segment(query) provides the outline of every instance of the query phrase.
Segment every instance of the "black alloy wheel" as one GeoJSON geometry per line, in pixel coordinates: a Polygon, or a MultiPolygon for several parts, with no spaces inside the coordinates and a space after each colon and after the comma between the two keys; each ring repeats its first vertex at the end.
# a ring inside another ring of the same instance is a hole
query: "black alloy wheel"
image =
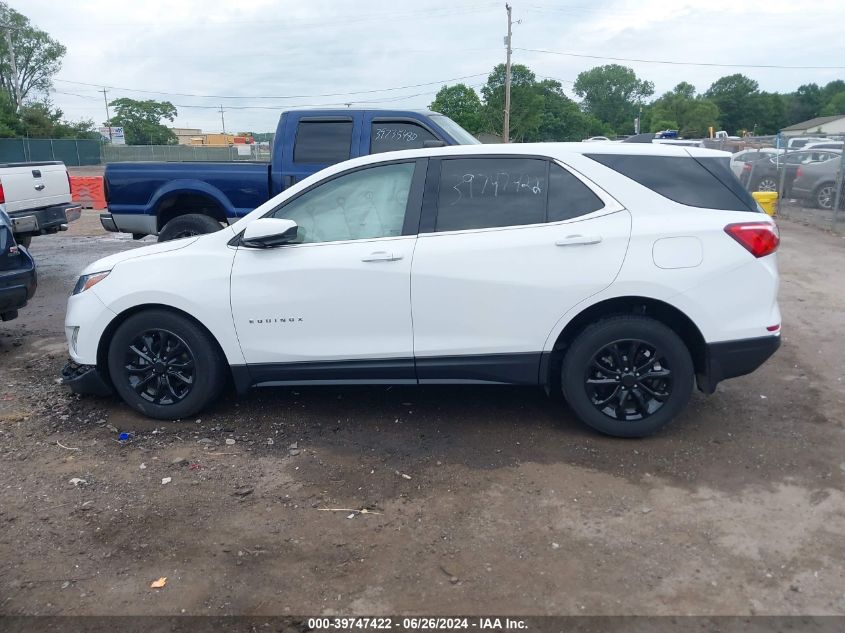
{"type": "Polygon", "coordinates": [[[659,411],[671,395],[673,383],[673,375],[665,357],[652,345],[637,339],[621,339],[603,347],[592,357],[584,378],[586,390],[592,404],[598,411],[614,420],[625,421],[643,420],[659,411]]]}
{"type": "Polygon", "coordinates": [[[183,339],[174,333],[164,329],[151,329],[141,333],[131,342],[126,351],[125,375],[130,388],[146,401],[158,405],[172,405],[185,399],[190,393],[194,385],[195,365],[194,353],[183,339]]]}

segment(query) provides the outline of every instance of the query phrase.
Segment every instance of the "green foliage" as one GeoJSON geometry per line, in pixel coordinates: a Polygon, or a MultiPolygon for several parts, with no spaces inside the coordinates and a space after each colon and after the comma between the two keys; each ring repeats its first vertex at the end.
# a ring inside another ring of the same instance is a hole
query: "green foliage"
{"type": "MultiPolygon", "coordinates": [[[[513,64],[512,68],[511,91],[510,136],[512,141],[521,142],[537,133],[542,119],[544,97],[536,88],[537,83],[534,73],[522,64],[513,64]]],[[[505,64],[498,64],[488,77],[487,83],[482,87],[481,92],[484,99],[482,114],[485,130],[501,135],[503,129],[505,94],[505,64]]]]}
{"type": "Polygon", "coordinates": [[[821,116],[831,116],[841,114],[845,114],[845,89],[831,96],[827,104],[822,109],[820,113],[821,116]]]}
{"type": "MultiPolygon", "coordinates": [[[[11,37],[18,73],[18,87],[22,101],[33,98],[36,93],[46,93],[52,85],[52,77],[61,69],[61,61],[66,52],[66,48],[43,31],[33,26],[27,17],[11,8],[6,4],[0,1],[0,23],[12,26],[11,37]]],[[[4,91],[4,95],[14,103],[14,82],[7,41],[4,32],[0,38],[0,87],[4,91]]]]}
{"type": "Polygon", "coordinates": [[[639,79],[632,69],[616,64],[610,64],[593,68],[579,74],[574,85],[574,92],[583,99],[582,106],[587,113],[606,123],[618,132],[627,133],[633,131],[635,118],[644,99],[652,95],[655,87],[652,82],[639,79]]]}
{"type": "Polygon", "coordinates": [[[176,144],[177,139],[174,133],[163,124],[161,120],[173,121],[177,114],[177,110],[173,104],[167,101],[160,102],[153,100],[136,100],[128,98],[119,98],[108,104],[115,109],[115,113],[107,125],[114,127],[123,127],[126,143],[130,145],[148,144],[157,145],[176,144]]]}
{"type": "Polygon", "coordinates": [[[720,118],[721,128],[732,134],[737,134],[745,130],[752,130],[757,120],[757,102],[756,98],[759,93],[757,82],[739,73],[717,79],[705,93],[705,97],[715,103],[720,112],[720,118]]]}
{"type": "Polygon", "coordinates": [[[707,135],[711,126],[716,127],[719,114],[718,106],[711,100],[696,95],[695,87],[686,82],[680,82],[672,91],[664,93],[661,97],[651,104],[650,113],[651,119],[649,128],[640,127],[656,132],[667,129],[675,129],[679,130],[680,135],[688,138],[701,137],[707,135]]]}
{"type": "Polygon", "coordinates": [[[451,86],[444,86],[439,90],[429,108],[434,111],[446,115],[472,134],[477,134],[483,130],[482,104],[476,92],[464,84],[458,84],[451,86]]]}

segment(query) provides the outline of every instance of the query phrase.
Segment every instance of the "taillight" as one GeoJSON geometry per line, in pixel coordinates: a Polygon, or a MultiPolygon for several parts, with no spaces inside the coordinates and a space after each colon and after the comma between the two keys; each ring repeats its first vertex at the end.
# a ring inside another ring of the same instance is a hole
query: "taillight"
{"type": "Polygon", "coordinates": [[[796,178],[800,178],[802,175],[802,170],[799,166],[796,170],[796,178]]]}
{"type": "Polygon", "coordinates": [[[3,188],[2,181],[0,181],[0,204],[6,203],[5,202],[5,194],[3,188]]]}
{"type": "Polygon", "coordinates": [[[752,171],[753,168],[751,163],[747,162],[743,164],[743,171],[748,172],[752,171]]]}
{"type": "Polygon", "coordinates": [[[772,253],[776,250],[779,244],[779,232],[777,227],[774,223],[756,222],[749,223],[736,223],[727,225],[724,229],[726,233],[734,239],[757,258],[763,257],[772,253]]]}

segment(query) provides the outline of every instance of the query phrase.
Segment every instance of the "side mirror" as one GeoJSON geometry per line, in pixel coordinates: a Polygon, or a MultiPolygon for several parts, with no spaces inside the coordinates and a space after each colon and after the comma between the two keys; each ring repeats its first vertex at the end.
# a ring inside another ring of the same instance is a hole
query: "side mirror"
{"type": "Polygon", "coordinates": [[[296,240],[298,233],[298,225],[292,219],[260,218],[249,223],[244,231],[240,244],[245,247],[256,248],[271,248],[288,244],[296,240]]]}
{"type": "Polygon", "coordinates": [[[443,141],[438,139],[436,140],[425,140],[423,144],[423,148],[432,148],[443,147],[447,144],[443,141]]]}

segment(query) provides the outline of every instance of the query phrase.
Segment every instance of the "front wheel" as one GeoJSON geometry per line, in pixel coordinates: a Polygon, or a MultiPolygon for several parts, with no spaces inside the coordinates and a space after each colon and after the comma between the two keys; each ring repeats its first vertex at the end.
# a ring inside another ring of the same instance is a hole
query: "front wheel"
{"type": "Polygon", "coordinates": [[[108,372],[115,390],[126,403],[146,416],[158,419],[179,419],[192,416],[213,401],[222,390],[225,380],[224,360],[211,336],[186,317],[164,310],[148,310],[131,316],[118,327],[111,340],[108,355],[108,372]]]}
{"type": "Polygon", "coordinates": [[[764,176],[759,179],[755,188],[754,189],[755,191],[774,192],[778,192],[778,184],[775,178],[768,176],[764,176]]]}
{"type": "Polygon", "coordinates": [[[818,208],[825,210],[831,210],[835,202],[835,183],[825,183],[817,188],[813,200],[818,208]]]}
{"type": "Polygon", "coordinates": [[[158,235],[158,241],[161,242],[215,232],[220,230],[221,225],[218,221],[211,217],[203,214],[187,214],[178,216],[167,222],[158,235]]]}
{"type": "Polygon", "coordinates": [[[607,318],[587,327],[575,340],[565,355],[562,366],[562,390],[571,408],[583,422],[602,433],[619,437],[643,437],[658,431],[675,417],[688,402],[693,388],[694,370],[689,351],[678,335],[666,325],[648,317],[631,315],[607,318]]]}

